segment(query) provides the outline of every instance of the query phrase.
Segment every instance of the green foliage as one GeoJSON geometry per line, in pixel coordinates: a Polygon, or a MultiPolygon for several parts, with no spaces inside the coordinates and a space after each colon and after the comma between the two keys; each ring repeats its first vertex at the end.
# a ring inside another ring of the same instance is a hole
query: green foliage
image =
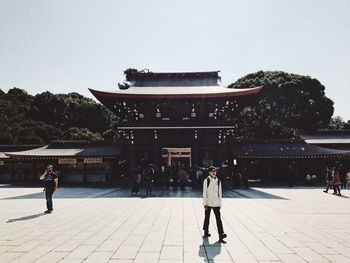
{"type": "Polygon", "coordinates": [[[85,97],[77,93],[61,94],[53,94],[49,92],[44,92],[31,97],[26,91],[16,88],[12,88],[6,93],[0,91],[0,117],[2,121],[0,124],[0,144],[7,144],[34,143],[36,144],[47,143],[55,139],[62,139],[65,131],[69,131],[64,135],[70,138],[83,138],[97,140],[103,139],[100,134],[111,128],[111,122],[115,119],[115,115],[102,105],[97,103],[93,100],[85,97]],[[77,129],[69,130],[71,127],[77,127],[77,129]],[[77,136],[74,136],[74,131],[78,132],[77,136]]]}
{"type": "Polygon", "coordinates": [[[247,102],[246,100],[240,100],[241,105],[238,106],[242,109],[237,119],[240,128],[238,133],[249,138],[267,139],[276,138],[294,138],[298,137],[298,132],[312,132],[318,129],[326,127],[333,113],[333,102],[325,96],[325,88],[318,80],[311,77],[277,71],[261,71],[247,75],[239,79],[228,87],[233,88],[252,88],[262,85],[263,89],[254,99],[247,102]]]}
{"type": "Polygon", "coordinates": [[[10,127],[6,124],[3,122],[1,122],[0,125],[0,144],[12,144],[13,142],[13,138],[10,127]]]}
{"type": "Polygon", "coordinates": [[[118,83],[119,90],[120,89],[127,89],[131,86],[131,82],[135,79],[135,75],[139,73],[147,72],[151,72],[148,70],[142,70],[140,71],[134,68],[129,68],[123,71],[123,72],[125,76],[125,82],[124,80],[122,84],[120,83],[118,83]]]}
{"type": "Polygon", "coordinates": [[[328,125],[327,128],[331,130],[335,130],[346,129],[349,123],[350,122],[346,123],[343,119],[343,118],[339,116],[334,116],[336,117],[331,118],[331,120],[330,120],[328,125]]]}
{"type": "Polygon", "coordinates": [[[129,82],[133,80],[135,75],[141,71],[136,70],[138,69],[131,68],[129,68],[123,71],[123,72],[125,76],[126,80],[127,81],[129,82]]]}
{"type": "Polygon", "coordinates": [[[343,129],[345,129],[350,130],[350,120],[348,120],[344,125],[343,129]]]}
{"type": "Polygon", "coordinates": [[[117,142],[120,138],[118,133],[116,129],[111,128],[107,130],[103,133],[103,136],[104,140],[112,142],[117,142]]]}
{"type": "Polygon", "coordinates": [[[73,127],[64,132],[63,137],[62,139],[67,140],[84,140],[101,141],[103,140],[102,135],[101,137],[100,133],[94,133],[89,130],[86,128],[81,128],[73,127]]]}

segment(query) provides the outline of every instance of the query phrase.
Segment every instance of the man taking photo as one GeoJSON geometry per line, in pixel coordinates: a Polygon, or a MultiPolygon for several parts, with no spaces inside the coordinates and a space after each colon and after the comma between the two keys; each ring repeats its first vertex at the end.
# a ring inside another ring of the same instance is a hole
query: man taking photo
{"type": "Polygon", "coordinates": [[[53,209],[53,203],[52,199],[53,193],[57,190],[58,182],[58,177],[57,172],[54,172],[53,169],[53,165],[49,164],[47,167],[46,171],[40,176],[40,180],[42,180],[44,184],[45,198],[46,196],[47,211],[46,209],[45,213],[51,213],[53,209]]]}

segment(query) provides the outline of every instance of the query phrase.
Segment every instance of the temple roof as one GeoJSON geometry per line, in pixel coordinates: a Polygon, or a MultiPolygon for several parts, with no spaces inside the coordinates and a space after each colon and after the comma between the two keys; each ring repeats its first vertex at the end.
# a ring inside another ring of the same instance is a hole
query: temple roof
{"type": "Polygon", "coordinates": [[[55,158],[62,157],[113,157],[117,156],[121,154],[121,147],[117,145],[113,144],[109,144],[97,142],[85,141],[54,141],[49,144],[35,149],[16,152],[5,152],[6,156],[10,157],[21,158],[38,158],[51,157],[55,158]]]}
{"type": "Polygon", "coordinates": [[[300,136],[308,143],[315,144],[350,144],[350,131],[346,130],[340,130],[338,131],[320,131],[316,134],[311,135],[307,135],[305,134],[300,136]]]}
{"type": "Polygon", "coordinates": [[[153,99],[182,98],[184,99],[189,98],[222,98],[240,96],[248,95],[257,93],[261,90],[262,86],[254,88],[246,89],[233,89],[218,85],[219,86],[175,86],[177,87],[170,86],[158,87],[160,86],[150,87],[141,87],[133,86],[128,89],[123,90],[111,91],[100,91],[92,89],[89,89],[92,94],[96,97],[133,98],[138,98],[136,99],[145,98],[153,99]]]}
{"type": "Polygon", "coordinates": [[[6,155],[5,152],[16,152],[33,149],[41,146],[43,145],[0,145],[0,159],[7,159],[10,157],[6,155]]]}
{"type": "Polygon", "coordinates": [[[264,144],[262,143],[260,144],[247,144],[235,145],[233,150],[233,154],[239,157],[244,158],[308,158],[317,157],[321,158],[332,157],[338,157],[343,156],[350,157],[350,150],[339,150],[326,148],[308,144],[302,143],[268,143],[264,144]]]}
{"type": "Polygon", "coordinates": [[[205,72],[140,72],[133,74],[132,78],[135,80],[151,80],[170,79],[181,79],[192,78],[190,79],[197,78],[219,78],[218,73],[221,71],[209,71],[205,72]]]}

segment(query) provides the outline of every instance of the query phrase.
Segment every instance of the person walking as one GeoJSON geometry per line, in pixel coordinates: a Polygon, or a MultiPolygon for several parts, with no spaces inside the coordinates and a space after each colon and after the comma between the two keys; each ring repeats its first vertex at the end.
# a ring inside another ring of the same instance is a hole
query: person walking
{"type": "Polygon", "coordinates": [[[138,194],[140,190],[140,185],[142,180],[141,176],[140,167],[137,167],[139,168],[133,170],[132,178],[133,182],[132,190],[131,195],[133,196],[135,192],[135,195],[139,195],[138,194]]]}
{"type": "Polygon", "coordinates": [[[294,171],[294,167],[292,163],[288,165],[287,174],[288,187],[293,187],[293,181],[295,172],[294,171]]]}
{"type": "Polygon", "coordinates": [[[333,184],[333,190],[334,190],[333,194],[341,195],[340,190],[340,185],[341,183],[339,171],[335,166],[332,170],[333,184]]]}
{"type": "Polygon", "coordinates": [[[179,170],[178,173],[178,178],[180,178],[180,185],[182,190],[185,190],[185,186],[187,179],[187,174],[183,165],[181,165],[179,170]]]}
{"type": "Polygon", "coordinates": [[[341,183],[341,187],[339,188],[343,189],[347,189],[347,181],[346,177],[347,177],[345,168],[343,166],[342,169],[339,170],[341,183]]]}
{"type": "Polygon", "coordinates": [[[148,196],[152,196],[152,191],[154,180],[154,169],[152,167],[148,167],[146,170],[146,195],[148,196]]]}
{"type": "Polygon", "coordinates": [[[203,179],[203,172],[201,168],[199,166],[196,172],[196,182],[198,185],[199,187],[201,183],[202,185],[203,179]]]}
{"type": "Polygon", "coordinates": [[[224,239],[228,236],[224,232],[220,212],[222,201],[222,185],[220,179],[216,176],[217,168],[213,166],[208,168],[209,175],[203,182],[203,204],[205,211],[205,217],[203,227],[205,237],[210,237],[209,230],[209,222],[211,209],[213,209],[216,219],[217,226],[219,237],[219,242],[225,243],[224,239]]]}
{"type": "Polygon", "coordinates": [[[53,165],[49,164],[47,167],[46,171],[41,175],[39,179],[43,181],[46,200],[47,209],[44,213],[51,213],[53,210],[53,203],[52,199],[53,193],[57,190],[58,182],[58,173],[54,171],[53,170],[53,165]]]}
{"type": "Polygon", "coordinates": [[[323,192],[328,193],[328,189],[331,188],[332,188],[332,182],[333,180],[332,173],[331,169],[327,167],[326,170],[326,177],[325,175],[326,179],[325,177],[326,181],[326,188],[327,189],[323,190],[323,192]]]}

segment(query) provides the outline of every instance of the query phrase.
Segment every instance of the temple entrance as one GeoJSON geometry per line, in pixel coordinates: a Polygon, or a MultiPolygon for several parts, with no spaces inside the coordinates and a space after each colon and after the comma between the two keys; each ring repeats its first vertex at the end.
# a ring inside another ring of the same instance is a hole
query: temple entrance
{"type": "Polygon", "coordinates": [[[165,147],[163,148],[162,149],[162,154],[163,164],[167,166],[176,165],[182,165],[185,167],[191,168],[192,166],[191,152],[191,148],[171,148],[165,147]]]}

